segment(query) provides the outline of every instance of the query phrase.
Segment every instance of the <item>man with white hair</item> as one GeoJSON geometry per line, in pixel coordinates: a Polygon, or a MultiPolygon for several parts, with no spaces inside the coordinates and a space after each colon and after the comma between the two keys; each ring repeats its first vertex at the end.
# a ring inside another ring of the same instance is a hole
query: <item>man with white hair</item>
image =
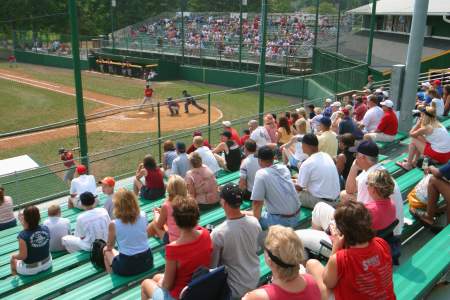
{"type": "Polygon", "coordinates": [[[330,98],[326,98],[325,101],[325,105],[323,111],[323,115],[330,117],[331,117],[332,113],[332,107],[331,109],[332,100],[330,98]]]}
{"type": "Polygon", "coordinates": [[[369,95],[368,99],[367,104],[368,109],[364,116],[362,120],[358,125],[359,128],[363,130],[363,132],[370,132],[375,131],[382,118],[384,113],[382,109],[377,105],[377,99],[375,95],[369,95]]]}
{"type": "Polygon", "coordinates": [[[365,134],[364,137],[365,140],[370,139],[376,142],[393,142],[398,131],[398,120],[395,112],[393,108],[394,106],[393,102],[388,99],[380,103],[384,112],[384,114],[379,123],[375,131],[365,134]]]}
{"type": "Polygon", "coordinates": [[[231,134],[231,138],[237,145],[241,146],[239,133],[238,133],[236,129],[232,128],[231,125],[232,125],[230,121],[223,121],[222,123],[224,131],[229,131],[231,134]]]}
{"type": "Polygon", "coordinates": [[[249,128],[250,132],[250,139],[251,139],[255,141],[258,148],[259,148],[266,145],[270,146],[272,149],[276,147],[276,143],[272,143],[270,135],[265,126],[258,126],[258,121],[256,120],[250,120],[248,123],[249,128]]]}
{"type": "MultiPolygon", "coordinates": [[[[341,107],[341,103],[338,101],[336,101],[331,104],[332,113],[330,118],[332,123],[336,120],[339,114],[340,109],[341,107]]],[[[325,117],[325,114],[324,115],[325,117]]]]}

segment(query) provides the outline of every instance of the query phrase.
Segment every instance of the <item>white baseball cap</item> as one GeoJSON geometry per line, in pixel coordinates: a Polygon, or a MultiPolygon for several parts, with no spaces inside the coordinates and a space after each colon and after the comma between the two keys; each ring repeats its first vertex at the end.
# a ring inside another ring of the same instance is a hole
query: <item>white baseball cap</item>
{"type": "Polygon", "coordinates": [[[385,98],[388,98],[389,97],[389,93],[387,91],[383,91],[382,93],[385,98]]]}
{"type": "Polygon", "coordinates": [[[229,121],[224,121],[223,120],[222,125],[226,127],[231,127],[231,122],[229,121]]]}
{"type": "Polygon", "coordinates": [[[376,88],[375,93],[382,93],[382,90],[381,89],[377,89],[376,88]]]}
{"type": "Polygon", "coordinates": [[[391,108],[393,108],[394,104],[391,100],[387,99],[387,100],[381,102],[380,105],[385,106],[391,108]]]}
{"type": "Polygon", "coordinates": [[[331,106],[332,107],[341,107],[341,103],[338,101],[336,101],[332,103],[331,106]]]}
{"type": "Polygon", "coordinates": [[[325,101],[327,103],[332,103],[332,99],[328,98],[326,98],[325,101]]]}
{"type": "Polygon", "coordinates": [[[422,82],[421,85],[423,87],[427,87],[427,88],[431,86],[432,85],[428,82],[422,82]]]}

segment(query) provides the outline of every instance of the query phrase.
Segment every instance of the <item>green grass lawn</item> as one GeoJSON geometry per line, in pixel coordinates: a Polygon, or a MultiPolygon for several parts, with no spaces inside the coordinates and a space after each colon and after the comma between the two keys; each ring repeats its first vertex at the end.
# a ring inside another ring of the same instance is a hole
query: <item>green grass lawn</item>
{"type": "MultiPolygon", "coordinates": [[[[11,81],[0,79],[0,97],[2,105],[2,118],[0,118],[0,132],[2,133],[49,124],[55,122],[73,118],[76,117],[75,97],[65,95],[11,81]]],[[[85,107],[87,113],[101,106],[100,104],[90,102],[86,102],[85,107]]]]}

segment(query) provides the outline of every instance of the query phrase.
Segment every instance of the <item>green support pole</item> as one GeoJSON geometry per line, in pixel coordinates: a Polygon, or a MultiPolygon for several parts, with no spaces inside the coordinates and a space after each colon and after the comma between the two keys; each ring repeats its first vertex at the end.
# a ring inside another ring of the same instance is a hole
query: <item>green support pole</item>
{"type": "Polygon", "coordinates": [[[369,41],[367,55],[367,62],[368,66],[370,66],[372,61],[372,57],[373,41],[375,29],[376,21],[376,0],[372,0],[372,8],[370,24],[370,28],[369,41]]]}
{"type": "Polygon", "coordinates": [[[76,5],[75,0],[69,0],[69,10],[71,25],[71,32],[72,54],[74,74],[75,87],[76,95],[77,115],[78,119],[78,132],[80,149],[81,163],[88,167],[89,163],[88,156],[88,147],[86,129],[86,120],[84,111],[83,98],[82,83],[80,67],[79,41],[78,38],[78,24],[77,9],[76,5]]]}
{"type": "Polygon", "coordinates": [[[316,8],[315,17],[314,34],[314,46],[315,48],[317,44],[318,30],[318,26],[319,10],[320,0],[316,0],[316,8]]]}
{"type": "Polygon", "coordinates": [[[160,102],[158,102],[157,105],[157,129],[158,147],[158,152],[159,162],[163,161],[162,160],[161,143],[161,132],[160,111],[160,102]]]}
{"type": "Polygon", "coordinates": [[[242,21],[243,15],[243,8],[242,1],[244,0],[239,0],[240,2],[239,6],[240,8],[240,19],[239,44],[239,71],[242,71],[242,54],[243,32],[243,19],[242,21]]]}
{"type": "Polygon", "coordinates": [[[181,35],[182,43],[181,47],[182,55],[182,64],[184,64],[185,52],[185,40],[184,23],[184,17],[185,1],[187,0],[182,0],[181,3],[181,20],[182,18],[181,25],[181,35]]]}
{"type": "Polygon", "coordinates": [[[114,54],[115,45],[114,28],[115,28],[114,21],[115,14],[116,0],[111,0],[111,30],[112,46],[113,52],[114,54]]]}
{"type": "Polygon", "coordinates": [[[211,95],[212,94],[208,93],[208,141],[211,141],[211,95]]]}
{"type": "Polygon", "coordinates": [[[336,46],[336,53],[339,53],[339,44],[340,28],[341,12],[341,0],[338,0],[337,5],[338,3],[338,20],[337,29],[336,46]]]}
{"type": "Polygon", "coordinates": [[[267,27],[267,0],[262,0],[261,15],[261,43],[260,56],[259,89],[259,112],[258,110],[259,118],[259,125],[263,125],[264,101],[264,95],[265,75],[265,71],[266,39],[267,39],[266,35],[267,27]]]}

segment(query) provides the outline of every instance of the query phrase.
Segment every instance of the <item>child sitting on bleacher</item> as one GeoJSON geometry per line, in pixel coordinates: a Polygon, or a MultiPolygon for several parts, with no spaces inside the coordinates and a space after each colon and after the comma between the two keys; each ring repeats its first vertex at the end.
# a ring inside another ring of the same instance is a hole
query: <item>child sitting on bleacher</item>
{"type": "Polygon", "coordinates": [[[13,212],[14,207],[12,199],[10,196],[5,195],[5,191],[3,187],[0,186],[0,230],[2,230],[10,228],[16,226],[17,222],[14,216],[14,210],[13,212]]]}
{"type": "Polygon", "coordinates": [[[45,220],[43,224],[48,227],[50,234],[50,252],[59,251],[64,251],[65,249],[62,243],[62,237],[70,234],[70,220],[66,218],[61,218],[61,210],[59,204],[55,204],[48,207],[48,219],[45,220]]]}
{"type": "Polygon", "coordinates": [[[33,275],[46,270],[50,268],[52,264],[52,258],[49,249],[50,234],[48,228],[44,225],[39,225],[40,217],[39,209],[35,206],[29,206],[24,209],[23,213],[19,215],[19,219],[24,229],[18,234],[19,252],[20,253],[12,254],[10,263],[12,275],[20,274],[21,275],[33,275]]]}
{"type": "Polygon", "coordinates": [[[104,207],[107,211],[111,219],[115,218],[114,217],[113,210],[114,210],[113,197],[114,193],[115,181],[113,177],[106,177],[97,183],[101,184],[103,193],[106,197],[107,198],[104,204],[104,207]]]}

